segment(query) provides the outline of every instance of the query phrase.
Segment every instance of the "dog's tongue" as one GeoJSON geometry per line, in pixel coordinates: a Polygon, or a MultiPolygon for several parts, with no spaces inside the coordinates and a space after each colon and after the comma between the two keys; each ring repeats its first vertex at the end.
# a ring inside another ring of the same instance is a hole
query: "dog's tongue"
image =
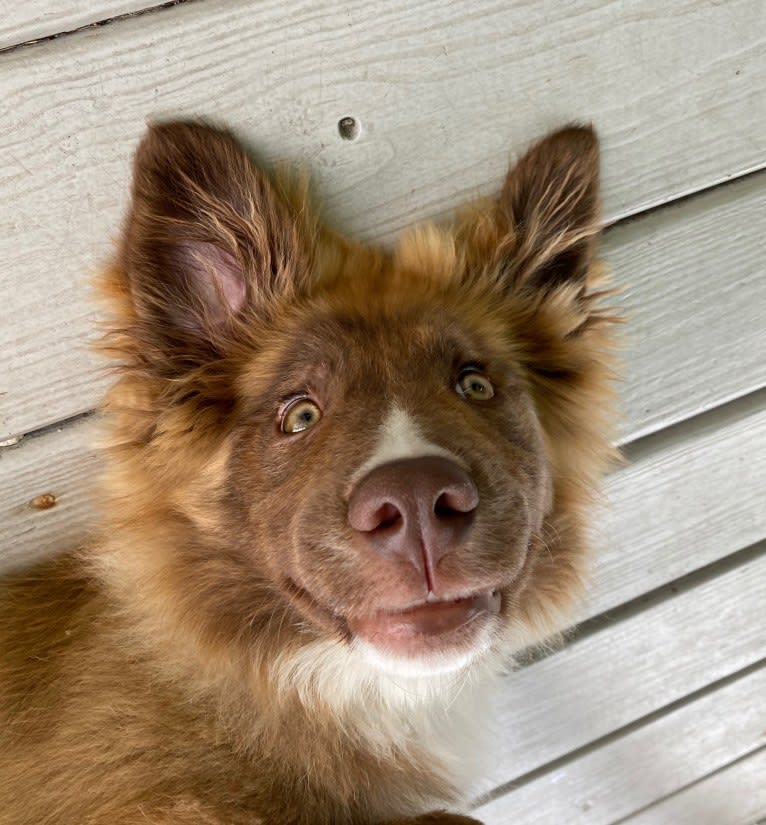
{"type": "Polygon", "coordinates": [[[451,601],[432,601],[403,611],[389,612],[384,611],[348,619],[349,629],[357,636],[365,639],[375,645],[394,650],[404,647],[415,638],[426,641],[428,637],[436,639],[459,629],[479,613],[497,613],[496,596],[489,592],[451,601]]]}

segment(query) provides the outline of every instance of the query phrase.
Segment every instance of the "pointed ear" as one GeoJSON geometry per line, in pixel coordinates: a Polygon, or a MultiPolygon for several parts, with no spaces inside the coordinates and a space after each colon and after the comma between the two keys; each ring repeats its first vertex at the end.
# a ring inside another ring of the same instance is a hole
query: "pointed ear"
{"type": "Polygon", "coordinates": [[[549,288],[568,282],[583,284],[595,250],[595,240],[599,230],[600,207],[599,186],[599,149],[596,134],[591,127],[569,126],[551,134],[534,145],[508,173],[500,198],[500,206],[508,221],[512,240],[512,259],[503,263],[509,268],[514,285],[525,285],[535,288],[549,288]]]}
{"type": "Polygon", "coordinates": [[[131,206],[121,246],[121,262],[142,340],[168,357],[182,358],[187,362],[220,354],[235,331],[238,320],[255,311],[267,311],[269,302],[296,288],[298,280],[307,276],[308,266],[305,243],[294,214],[229,133],[198,123],[176,122],[151,127],[138,148],[135,159],[131,206]]]}

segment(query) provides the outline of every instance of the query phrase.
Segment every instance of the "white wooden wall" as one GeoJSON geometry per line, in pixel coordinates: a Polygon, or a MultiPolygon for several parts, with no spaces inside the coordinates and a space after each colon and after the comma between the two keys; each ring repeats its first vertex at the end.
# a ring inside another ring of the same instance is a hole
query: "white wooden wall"
{"type": "Polygon", "coordinates": [[[631,462],[608,479],[593,591],[568,645],[509,676],[491,727],[495,748],[477,814],[489,823],[750,825],[766,815],[766,272],[766,29],[764,0],[513,0],[396,0],[373,4],[359,0],[201,0],[160,5],[152,0],[0,0],[0,564],[8,568],[84,540],[99,457],[91,444],[94,407],[106,383],[100,364],[87,348],[97,311],[89,296],[89,276],[107,256],[124,207],[130,155],[147,117],[200,114],[229,123],[248,136],[263,160],[296,159],[313,168],[329,221],[363,238],[386,241],[419,217],[441,217],[471,195],[495,191],[511,156],[548,129],[572,120],[592,120],[602,136],[606,214],[613,223],[604,245],[628,313],[621,441],[631,462]],[[357,141],[341,140],[336,124],[350,114],[363,126],[357,141]]]}

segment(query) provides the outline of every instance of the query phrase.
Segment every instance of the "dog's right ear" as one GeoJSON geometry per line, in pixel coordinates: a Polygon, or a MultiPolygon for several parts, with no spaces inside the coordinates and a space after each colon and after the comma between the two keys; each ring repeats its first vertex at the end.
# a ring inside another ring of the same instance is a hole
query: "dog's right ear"
{"type": "Polygon", "coordinates": [[[599,162],[599,142],[592,127],[571,125],[550,134],[531,147],[516,165],[509,170],[500,198],[500,205],[509,223],[514,242],[512,259],[506,262],[516,288],[525,284],[527,288],[547,289],[567,283],[583,285],[595,253],[595,241],[600,229],[599,162]]]}
{"type": "Polygon", "coordinates": [[[155,351],[159,357],[189,365],[222,355],[240,323],[257,313],[267,313],[274,301],[294,291],[308,276],[309,264],[306,243],[292,210],[229,133],[199,123],[175,122],[150,127],[135,156],[131,207],[122,241],[121,263],[136,322],[133,331],[148,352],[155,351]]]}

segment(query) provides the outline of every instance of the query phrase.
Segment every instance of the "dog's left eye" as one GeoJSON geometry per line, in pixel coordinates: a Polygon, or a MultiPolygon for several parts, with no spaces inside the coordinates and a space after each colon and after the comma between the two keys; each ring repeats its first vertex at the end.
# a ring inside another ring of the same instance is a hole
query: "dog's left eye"
{"type": "Polygon", "coordinates": [[[322,414],[318,405],[309,398],[303,397],[295,399],[287,404],[281,414],[280,428],[282,432],[289,434],[299,433],[313,427],[321,418],[322,414]]]}
{"type": "Polygon", "coordinates": [[[470,400],[477,400],[481,401],[491,399],[494,395],[494,387],[488,378],[481,373],[473,369],[466,369],[460,374],[455,388],[460,395],[470,400]]]}

